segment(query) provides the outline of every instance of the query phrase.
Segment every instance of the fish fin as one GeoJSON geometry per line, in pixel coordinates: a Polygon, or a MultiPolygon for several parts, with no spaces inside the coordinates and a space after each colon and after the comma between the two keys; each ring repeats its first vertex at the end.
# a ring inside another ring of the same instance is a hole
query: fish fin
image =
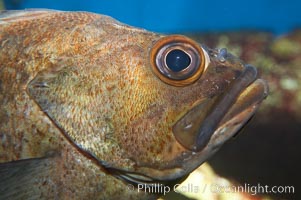
{"type": "Polygon", "coordinates": [[[48,9],[27,9],[25,10],[6,10],[0,11],[0,25],[19,21],[39,18],[54,12],[61,12],[59,11],[48,9]]]}
{"type": "MultiPolygon", "coordinates": [[[[56,190],[53,190],[55,186],[49,177],[50,177],[51,172],[54,172],[55,167],[54,157],[49,157],[45,158],[37,158],[15,161],[4,163],[0,163],[0,199],[9,199],[13,200],[20,199],[41,199],[41,197],[48,196],[47,191],[51,191],[53,192],[56,190]]],[[[52,196],[56,194],[51,194],[52,196]]]]}

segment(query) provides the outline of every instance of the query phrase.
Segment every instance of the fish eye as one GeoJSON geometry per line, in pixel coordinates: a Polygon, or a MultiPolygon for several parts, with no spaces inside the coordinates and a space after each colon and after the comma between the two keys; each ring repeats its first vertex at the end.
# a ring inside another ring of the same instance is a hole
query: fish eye
{"type": "Polygon", "coordinates": [[[205,59],[204,51],[199,44],[188,38],[184,36],[178,35],[171,35],[160,39],[155,43],[151,51],[151,56],[150,56],[152,68],[155,74],[164,82],[171,85],[176,86],[183,86],[191,84],[199,78],[203,72],[206,64],[205,59]]]}
{"type": "Polygon", "coordinates": [[[178,49],[174,49],[167,53],[165,60],[166,64],[167,67],[172,71],[177,72],[181,71],[185,69],[189,66],[191,62],[191,57],[190,59],[189,53],[188,55],[185,51],[178,49]]]}

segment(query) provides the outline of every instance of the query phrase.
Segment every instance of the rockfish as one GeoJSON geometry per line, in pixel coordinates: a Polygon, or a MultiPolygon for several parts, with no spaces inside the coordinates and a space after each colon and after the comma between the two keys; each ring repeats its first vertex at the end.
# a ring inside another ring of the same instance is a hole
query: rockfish
{"type": "Polygon", "coordinates": [[[252,116],[268,93],[267,82],[258,78],[256,68],[242,61],[223,49],[212,49],[181,35],[162,35],[123,24],[107,16],[84,12],[67,12],[48,10],[24,10],[22,11],[1,11],[0,16],[0,199],[154,199],[161,195],[160,187],[171,186],[180,182],[218,150],[224,142],[233,137],[252,116]]]}

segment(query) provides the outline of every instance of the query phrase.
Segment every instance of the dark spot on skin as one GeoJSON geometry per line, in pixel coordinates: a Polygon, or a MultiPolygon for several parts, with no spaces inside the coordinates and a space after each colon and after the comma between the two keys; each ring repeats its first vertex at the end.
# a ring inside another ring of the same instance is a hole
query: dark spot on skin
{"type": "Polygon", "coordinates": [[[21,83],[24,83],[22,84],[26,83],[29,77],[30,76],[26,73],[22,73],[21,76],[21,83]]]}
{"type": "Polygon", "coordinates": [[[242,72],[243,71],[230,69],[232,68],[224,65],[219,65],[215,67],[215,72],[218,74],[224,74],[228,77],[231,78],[229,77],[233,77],[237,78],[242,72]],[[230,75],[227,75],[228,74],[230,75]]]}
{"type": "Polygon", "coordinates": [[[23,140],[26,144],[27,143],[30,141],[26,138],[23,138],[23,140]]]}
{"type": "Polygon", "coordinates": [[[223,65],[218,65],[218,67],[217,65],[215,69],[216,73],[222,73],[226,71],[227,71],[227,67],[223,65]]]}
{"type": "Polygon", "coordinates": [[[235,77],[238,77],[241,73],[241,71],[237,70],[234,71],[235,77]]]}
{"type": "Polygon", "coordinates": [[[4,110],[0,110],[0,121],[4,124],[9,122],[9,114],[4,110]]]}

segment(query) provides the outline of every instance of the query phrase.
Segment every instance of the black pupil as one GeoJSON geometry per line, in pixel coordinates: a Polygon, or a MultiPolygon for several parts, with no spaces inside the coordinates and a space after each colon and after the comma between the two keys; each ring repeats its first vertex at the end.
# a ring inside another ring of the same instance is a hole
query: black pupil
{"type": "Polygon", "coordinates": [[[191,60],[188,54],[181,50],[177,49],[176,49],[169,52],[166,57],[166,61],[167,67],[171,70],[175,72],[177,72],[181,71],[189,66],[191,62],[191,60]]]}

